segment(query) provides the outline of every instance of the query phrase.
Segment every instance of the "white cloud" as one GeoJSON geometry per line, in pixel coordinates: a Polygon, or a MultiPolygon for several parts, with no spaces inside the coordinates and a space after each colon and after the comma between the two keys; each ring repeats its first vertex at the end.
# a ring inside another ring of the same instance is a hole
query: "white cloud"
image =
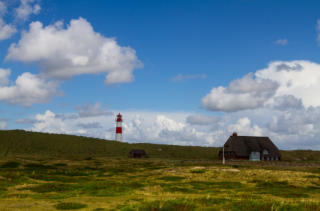
{"type": "Polygon", "coordinates": [[[10,24],[6,24],[3,20],[4,19],[0,18],[0,40],[4,40],[9,38],[14,34],[15,34],[17,30],[16,30],[15,26],[14,26],[10,24]]]}
{"type": "Polygon", "coordinates": [[[8,85],[10,81],[9,78],[9,77],[11,73],[10,69],[4,69],[0,68],[0,87],[8,85]]]}
{"type": "Polygon", "coordinates": [[[69,129],[67,124],[66,124],[60,119],[56,118],[56,115],[52,112],[49,110],[48,110],[43,114],[38,114],[35,116],[36,122],[33,127],[32,130],[37,131],[47,132],[54,133],[72,133],[72,130],[69,129]]]}
{"type": "Polygon", "coordinates": [[[320,19],[317,20],[317,24],[316,28],[318,32],[317,39],[317,40],[320,44],[320,32],[319,34],[320,30],[320,19]]]}
{"type": "Polygon", "coordinates": [[[170,79],[174,82],[183,81],[195,79],[204,79],[206,78],[206,74],[199,74],[189,75],[179,74],[170,79]]]}
{"type": "Polygon", "coordinates": [[[242,78],[235,80],[230,83],[228,87],[223,87],[213,88],[210,93],[205,96],[202,100],[202,103],[207,109],[217,111],[225,111],[229,112],[243,110],[248,109],[252,109],[260,107],[272,97],[278,87],[277,83],[268,79],[253,78],[253,74],[248,74],[242,78]]]}
{"type": "Polygon", "coordinates": [[[21,118],[19,119],[18,119],[14,122],[21,124],[32,124],[37,123],[37,120],[36,119],[28,118],[21,118]]]}
{"type": "Polygon", "coordinates": [[[2,121],[1,119],[0,124],[0,130],[3,130],[7,128],[7,122],[6,121],[2,121]]]}
{"type": "Polygon", "coordinates": [[[75,108],[78,112],[79,117],[87,117],[98,116],[109,115],[113,115],[113,112],[109,111],[107,107],[104,109],[100,107],[103,106],[99,103],[96,103],[92,105],[89,104],[77,105],[75,108]]]}
{"type": "Polygon", "coordinates": [[[203,105],[209,110],[218,111],[235,111],[260,108],[267,106],[274,106],[279,108],[285,104],[291,107],[300,107],[302,102],[304,107],[315,106],[320,106],[320,99],[316,90],[320,90],[320,64],[307,61],[300,60],[287,62],[281,61],[271,62],[267,68],[258,71],[253,75],[249,74],[240,79],[235,80],[230,83],[228,87],[221,87],[213,88],[210,93],[205,96],[202,100],[203,105]]]}
{"type": "Polygon", "coordinates": [[[262,136],[262,129],[257,125],[251,125],[251,121],[248,117],[244,117],[239,119],[238,120],[235,124],[228,125],[228,131],[231,132],[236,132],[239,134],[237,135],[254,136],[262,136]]]}
{"type": "Polygon", "coordinates": [[[95,128],[93,129],[102,128],[102,125],[98,122],[91,122],[89,123],[81,123],[77,124],[78,127],[86,129],[90,129],[95,128]]]}
{"type": "Polygon", "coordinates": [[[276,92],[275,97],[287,95],[291,95],[298,99],[300,99],[305,107],[314,106],[320,106],[320,99],[318,96],[317,90],[320,90],[320,64],[315,63],[308,61],[298,60],[289,62],[279,61],[270,63],[268,67],[264,69],[260,70],[255,73],[256,77],[264,79],[271,80],[278,83],[279,87],[276,92]]]}
{"type": "Polygon", "coordinates": [[[276,109],[281,110],[296,109],[302,109],[303,107],[302,100],[295,97],[291,95],[282,95],[284,96],[276,97],[275,96],[273,103],[273,107],[276,109]]]}
{"type": "Polygon", "coordinates": [[[50,100],[52,96],[60,94],[57,90],[58,84],[54,82],[45,80],[37,75],[32,74],[27,72],[19,76],[16,80],[14,85],[6,86],[0,86],[0,101],[4,101],[8,103],[21,105],[26,106],[30,106],[35,103],[44,103],[50,100]]]}
{"type": "MultiPolygon", "coordinates": [[[[184,113],[171,113],[136,111],[122,112],[124,118],[123,131],[124,141],[131,142],[144,142],[170,144],[189,145],[211,145],[216,142],[211,133],[209,134],[205,131],[200,130],[185,123],[185,118],[190,114],[184,113]]],[[[60,116],[71,116],[76,115],[73,113],[57,115],[51,111],[47,111],[43,114],[39,114],[32,118],[27,117],[30,120],[35,120],[31,129],[31,130],[36,131],[58,133],[65,133],[110,139],[113,140],[115,136],[115,116],[106,115],[85,117],[79,117],[75,119],[61,119],[60,116]]]]}
{"type": "Polygon", "coordinates": [[[52,25],[44,26],[39,22],[31,22],[29,31],[23,32],[21,40],[16,44],[12,44],[9,49],[6,60],[16,60],[26,62],[38,62],[41,68],[41,74],[49,77],[53,77],[61,79],[67,79],[80,74],[90,74],[107,73],[105,84],[130,82],[134,78],[132,73],[134,69],[142,66],[142,63],[137,58],[135,50],[129,47],[120,47],[114,39],[105,37],[94,31],[90,23],[82,18],[74,20],[71,20],[70,24],[65,29],[62,22],[58,22],[52,25]]]}
{"type": "Polygon", "coordinates": [[[288,44],[288,40],[286,39],[279,39],[275,41],[275,44],[279,45],[284,46],[288,44]]]}
{"type": "Polygon", "coordinates": [[[0,1],[0,16],[2,17],[7,11],[7,6],[4,2],[0,1]]]}
{"type": "Polygon", "coordinates": [[[17,18],[22,20],[26,20],[28,19],[30,15],[34,14],[38,14],[40,12],[41,8],[39,4],[34,0],[22,0],[20,1],[20,5],[19,7],[15,9],[16,17],[17,18]]]}
{"type": "Polygon", "coordinates": [[[192,125],[207,125],[211,124],[216,123],[219,121],[219,118],[215,116],[211,117],[212,116],[208,116],[196,114],[197,115],[191,115],[186,118],[186,122],[192,125]]]}
{"type": "MultiPolygon", "coordinates": [[[[191,124],[187,122],[188,117],[193,116],[200,116],[200,114],[175,112],[129,111],[123,111],[123,133],[124,141],[132,143],[141,142],[164,144],[211,146],[221,146],[234,131],[243,136],[269,136],[274,143],[282,149],[320,149],[320,107],[314,108],[296,110],[292,109],[285,112],[276,110],[270,107],[267,108],[228,113],[218,118],[216,122],[204,124],[191,124]]],[[[115,115],[106,115],[86,117],[79,117],[77,113],[57,114],[47,110],[45,113],[39,114],[32,118],[28,117],[30,123],[34,121],[31,129],[36,131],[74,134],[108,139],[113,140],[115,136],[115,115]],[[70,118],[62,119],[61,116],[77,116],[77,118],[70,118]]],[[[204,113],[200,119],[204,119],[204,113]]],[[[214,118],[210,115],[208,119],[214,118]]],[[[113,111],[115,114],[119,111],[113,111]]]]}

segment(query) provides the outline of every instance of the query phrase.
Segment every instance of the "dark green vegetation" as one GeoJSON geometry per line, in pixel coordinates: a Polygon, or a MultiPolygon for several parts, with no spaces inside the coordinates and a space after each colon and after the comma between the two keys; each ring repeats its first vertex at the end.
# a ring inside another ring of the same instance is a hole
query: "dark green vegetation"
{"type": "Polygon", "coordinates": [[[0,131],[0,156],[11,157],[9,156],[23,155],[32,156],[30,155],[39,156],[55,156],[67,158],[71,158],[92,159],[92,157],[121,157],[123,158],[128,157],[131,149],[145,149],[149,158],[189,159],[217,159],[218,148],[209,147],[183,146],[148,144],[135,144],[121,143],[114,141],[108,141],[100,139],[90,138],[77,136],[31,132],[20,130],[0,131]]]}
{"type": "Polygon", "coordinates": [[[57,208],[55,209],[62,210],[70,210],[79,209],[87,207],[87,205],[85,204],[70,202],[62,202],[64,203],[60,203],[55,206],[57,208]]]}

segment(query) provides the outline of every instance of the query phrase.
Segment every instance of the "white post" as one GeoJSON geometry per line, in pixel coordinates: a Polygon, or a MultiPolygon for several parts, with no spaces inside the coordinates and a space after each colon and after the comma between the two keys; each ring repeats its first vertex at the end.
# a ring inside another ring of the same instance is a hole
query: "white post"
{"type": "Polygon", "coordinates": [[[223,147],[223,153],[222,164],[225,165],[225,161],[224,150],[224,144],[223,147]]]}

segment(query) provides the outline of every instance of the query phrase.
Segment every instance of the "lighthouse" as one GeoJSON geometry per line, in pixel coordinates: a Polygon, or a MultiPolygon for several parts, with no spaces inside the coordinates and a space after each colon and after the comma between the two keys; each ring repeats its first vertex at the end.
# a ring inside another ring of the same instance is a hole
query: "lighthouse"
{"type": "Polygon", "coordinates": [[[120,113],[117,115],[116,122],[116,132],[115,139],[116,141],[120,141],[121,143],[122,139],[122,115],[120,113]]]}

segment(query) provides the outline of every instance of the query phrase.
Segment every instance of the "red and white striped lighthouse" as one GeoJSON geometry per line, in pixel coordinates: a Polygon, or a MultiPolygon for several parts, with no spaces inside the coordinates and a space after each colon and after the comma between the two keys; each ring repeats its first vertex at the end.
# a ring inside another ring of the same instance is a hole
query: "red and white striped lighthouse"
{"type": "Polygon", "coordinates": [[[118,141],[122,141],[122,115],[120,113],[117,115],[116,122],[116,131],[115,140],[118,141]]]}

